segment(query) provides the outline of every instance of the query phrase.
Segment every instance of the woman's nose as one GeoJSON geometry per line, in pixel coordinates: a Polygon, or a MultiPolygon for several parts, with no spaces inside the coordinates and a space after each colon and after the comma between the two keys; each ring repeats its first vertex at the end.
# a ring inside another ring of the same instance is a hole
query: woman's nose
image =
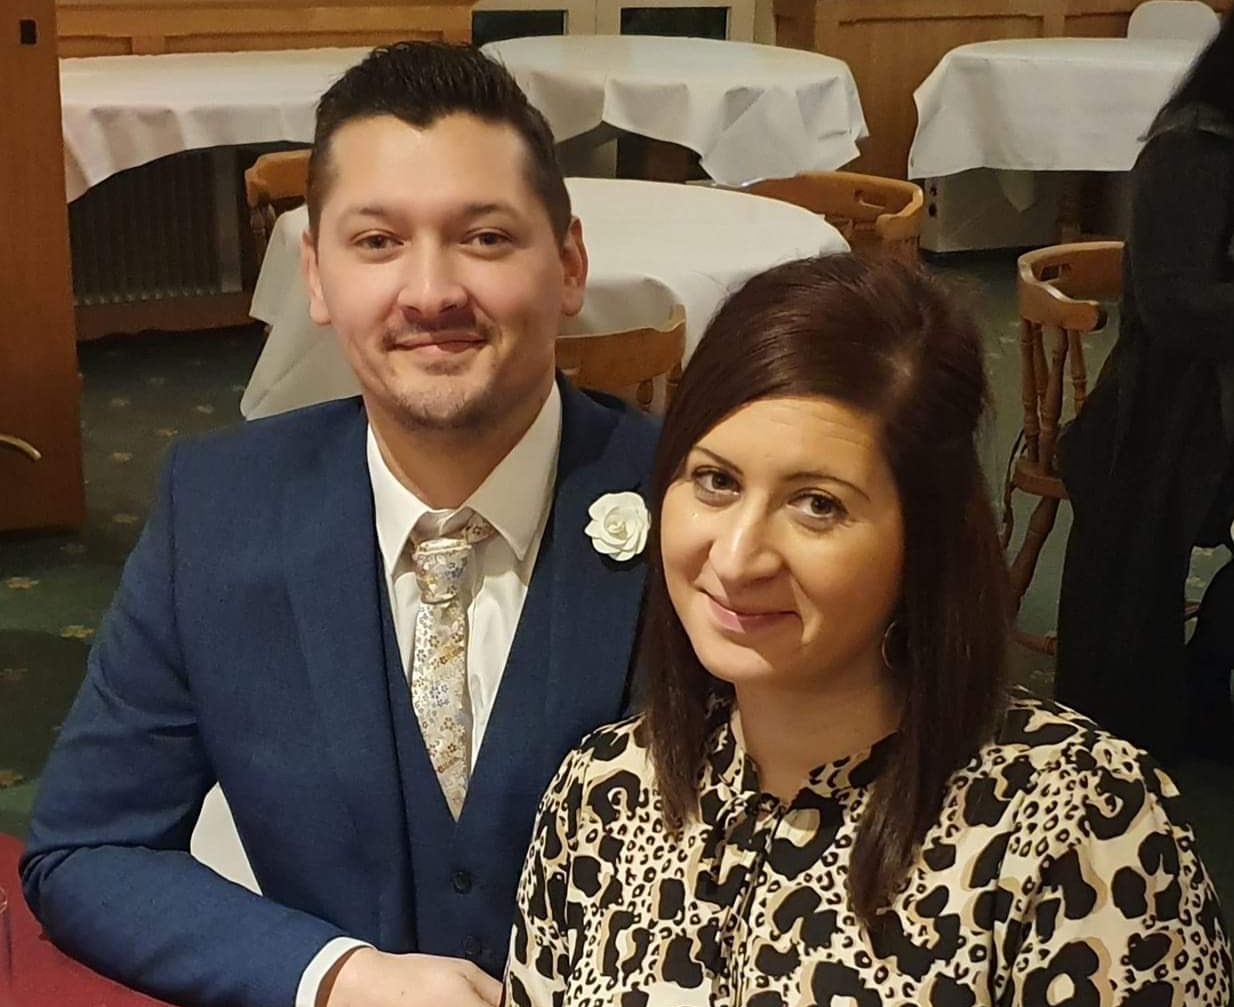
{"type": "Polygon", "coordinates": [[[734,509],[720,516],[710,554],[711,567],[721,579],[730,583],[765,579],[777,573],[782,565],[782,557],[776,545],[768,516],[759,507],[747,506],[734,509]]]}

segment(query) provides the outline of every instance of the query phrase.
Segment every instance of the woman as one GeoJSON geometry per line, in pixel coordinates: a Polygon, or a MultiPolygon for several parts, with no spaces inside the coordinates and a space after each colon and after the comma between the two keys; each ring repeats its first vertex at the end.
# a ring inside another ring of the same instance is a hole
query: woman
{"type": "Polygon", "coordinates": [[[1134,750],[1068,710],[1004,691],[1005,606],[1002,558],[973,440],[987,398],[979,336],[924,277],[903,266],[841,256],[788,263],[750,281],[718,312],[687,369],[666,423],[656,465],[643,667],[647,673],[644,715],[595,732],[567,758],[543,802],[520,889],[505,1001],[509,1005],[620,1007],[836,1004],[1222,1004],[1229,996],[1229,953],[1216,902],[1187,829],[1170,821],[1173,784],[1134,750]]]}
{"type": "Polygon", "coordinates": [[[1189,742],[1211,755],[1234,757],[1234,724],[1229,693],[1234,654],[1234,570],[1225,566],[1206,591],[1187,662],[1183,634],[1184,592],[1192,546],[1228,544],[1234,510],[1234,249],[1234,16],[1227,15],[1218,35],[1197,60],[1185,81],[1156,117],[1133,172],[1132,225],[1124,256],[1124,288],[1119,339],[1079,417],[1061,441],[1060,464],[1074,512],[1060,594],[1056,697],[1169,761],[1189,742]]]}

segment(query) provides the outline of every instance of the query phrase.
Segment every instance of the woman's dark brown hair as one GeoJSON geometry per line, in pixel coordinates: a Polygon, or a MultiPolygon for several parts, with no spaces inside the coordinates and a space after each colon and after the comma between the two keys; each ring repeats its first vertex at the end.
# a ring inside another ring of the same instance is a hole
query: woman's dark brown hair
{"type": "MultiPolygon", "coordinates": [[[[887,905],[910,865],[926,830],[936,821],[947,780],[990,736],[1003,705],[1007,625],[1004,563],[974,441],[988,398],[980,335],[971,320],[925,275],[900,264],[839,255],[789,262],[750,280],[720,308],[691,359],[667,416],[655,464],[653,513],[658,515],[668,486],[677,478],[692,447],[720,421],[750,401],[779,396],[825,396],[878,417],[884,449],[901,501],[905,542],[902,590],[888,656],[904,700],[902,720],[859,826],[852,857],[848,891],[855,911],[868,923],[887,905]]],[[[732,689],[707,673],[698,660],[666,593],[658,526],[651,535],[648,603],[640,663],[645,724],[668,823],[675,830],[697,814],[697,783],[705,754],[708,700],[732,689]]]]}

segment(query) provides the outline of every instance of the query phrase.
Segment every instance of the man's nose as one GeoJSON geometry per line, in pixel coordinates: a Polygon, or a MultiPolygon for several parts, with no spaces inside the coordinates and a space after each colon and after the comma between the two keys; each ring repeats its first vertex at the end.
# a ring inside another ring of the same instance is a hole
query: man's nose
{"type": "Polygon", "coordinates": [[[459,279],[456,265],[447,250],[435,248],[412,248],[405,256],[402,280],[398,302],[402,309],[424,319],[433,319],[464,307],[468,300],[466,291],[459,279]]]}

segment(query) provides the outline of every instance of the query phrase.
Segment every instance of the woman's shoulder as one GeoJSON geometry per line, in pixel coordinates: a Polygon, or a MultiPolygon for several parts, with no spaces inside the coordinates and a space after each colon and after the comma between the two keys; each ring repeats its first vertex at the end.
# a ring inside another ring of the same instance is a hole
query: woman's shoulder
{"type": "Polygon", "coordinates": [[[646,810],[657,806],[657,790],[654,770],[642,728],[643,717],[637,716],[597,728],[584,737],[566,757],[546,793],[545,802],[550,814],[565,813],[583,818],[597,816],[608,825],[619,819],[643,817],[646,810]]]}
{"type": "Polygon", "coordinates": [[[1178,795],[1174,784],[1149,755],[1130,742],[1109,733],[1086,716],[1056,702],[1036,697],[1018,688],[1012,694],[995,736],[981,748],[968,767],[970,778],[996,777],[1000,791],[1020,790],[1027,794],[1056,793],[1061,800],[1086,807],[1094,800],[1118,792],[1128,796],[1133,791],[1141,793],[1144,799],[1169,803],[1178,795]]]}
{"type": "Polygon", "coordinates": [[[622,772],[633,772],[641,777],[651,774],[651,762],[643,728],[643,716],[639,715],[599,727],[587,734],[567,757],[563,768],[578,782],[589,783],[622,772]]]}
{"type": "Polygon", "coordinates": [[[1016,687],[1011,692],[1003,715],[994,736],[982,751],[1024,754],[1043,767],[1048,764],[1101,751],[1103,758],[1130,765],[1149,757],[1131,743],[1111,734],[1085,715],[1060,703],[1034,695],[1022,687],[1016,687]]]}
{"type": "Polygon", "coordinates": [[[645,754],[647,749],[644,737],[644,716],[640,714],[598,727],[585,736],[577,747],[579,752],[587,757],[589,761],[601,763],[617,760],[626,755],[638,753],[645,754]]]}

